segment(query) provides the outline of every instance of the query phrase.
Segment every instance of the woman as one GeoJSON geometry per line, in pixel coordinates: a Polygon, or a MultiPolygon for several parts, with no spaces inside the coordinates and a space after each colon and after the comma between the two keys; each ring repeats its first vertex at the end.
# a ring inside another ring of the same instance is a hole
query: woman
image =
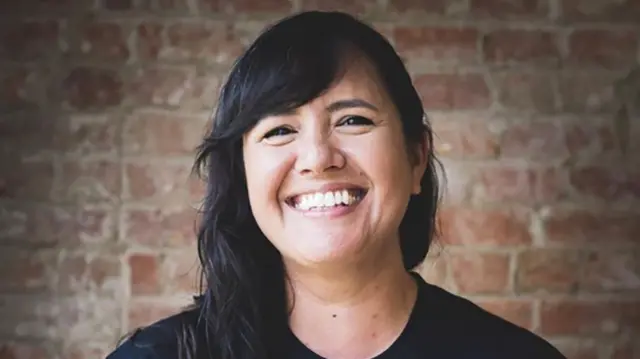
{"type": "Polygon", "coordinates": [[[434,233],[438,190],[431,130],[425,122],[422,103],[400,58],[380,34],[345,13],[306,12],[287,18],[265,31],[236,63],[221,93],[213,127],[201,146],[196,165],[206,171],[207,189],[198,241],[205,281],[203,292],[191,308],[135,333],[107,358],[195,358],[199,359],[274,358],[563,358],[560,353],[539,337],[484,311],[467,300],[428,284],[411,270],[424,260],[434,233]]]}

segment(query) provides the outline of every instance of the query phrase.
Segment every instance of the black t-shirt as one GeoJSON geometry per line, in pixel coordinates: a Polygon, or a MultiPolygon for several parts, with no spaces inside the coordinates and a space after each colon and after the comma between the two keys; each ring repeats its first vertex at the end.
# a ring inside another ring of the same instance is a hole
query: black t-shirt
{"type": "MultiPolygon", "coordinates": [[[[419,287],[417,300],[405,329],[394,343],[375,359],[514,359],[566,359],[560,352],[540,337],[501,318],[488,312],[466,299],[427,283],[419,276],[415,274],[419,287]]],[[[109,359],[177,359],[178,344],[176,340],[176,333],[183,324],[195,321],[198,313],[193,309],[162,320],[130,337],[106,358],[109,359]]],[[[296,359],[323,359],[311,351],[290,332],[286,346],[287,358],[296,359]]]]}

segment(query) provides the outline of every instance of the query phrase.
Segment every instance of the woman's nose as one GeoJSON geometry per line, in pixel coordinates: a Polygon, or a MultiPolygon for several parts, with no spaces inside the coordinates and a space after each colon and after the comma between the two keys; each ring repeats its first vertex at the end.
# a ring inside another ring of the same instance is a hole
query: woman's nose
{"type": "Polygon", "coordinates": [[[317,135],[310,138],[301,139],[298,148],[298,153],[295,168],[297,172],[303,175],[319,175],[325,172],[342,169],[345,165],[346,159],[342,153],[331,141],[331,139],[326,136],[317,135]]]}

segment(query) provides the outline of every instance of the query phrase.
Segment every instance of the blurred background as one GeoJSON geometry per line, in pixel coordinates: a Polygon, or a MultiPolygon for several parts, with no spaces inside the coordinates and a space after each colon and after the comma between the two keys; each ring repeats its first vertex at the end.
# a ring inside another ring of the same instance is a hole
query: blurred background
{"type": "Polygon", "coordinates": [[[150,323],[188,304],[196,289],[197,270],[194,227],[203,185],[190,175],[194,149],[206,129],[219,87],[234,59],[266,25],[288,14],[305,9],[340,9],[360,16],[386,35],[405,59],[422,97],[437,136],[437,149],[445,166],[448,186],[441,215],[442,234],[420,272],[428,280],[468,298],[487,309],[550,340],[571,359],[640,359],[640,2],[636,0],[373,0],[362,1],[276,0],[4,0],[0,6],[0,359],[83,359],[104,357],[130,329],[150,323]]]}

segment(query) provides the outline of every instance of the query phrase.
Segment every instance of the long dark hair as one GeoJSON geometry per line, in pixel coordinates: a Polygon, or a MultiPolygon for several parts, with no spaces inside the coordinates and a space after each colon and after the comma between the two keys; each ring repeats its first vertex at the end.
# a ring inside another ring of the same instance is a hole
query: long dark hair
{"type": "MultiPolygon", "coordinates": [[[[299,107],[325,92],[339,75],[341,65],[349,54],[355,51],[363,55],[375,66],[386,89],[399,112],[408,149],[426,141],[432,149],[432,132],[425,118],[423,106],[401,59],[386,39],[369,26],[347,14],[336,12],[313,12],[296,13],[265,30],[235,63],[221,91],[211,129],[199,147],[194,169],[207,183],[198,236],[198,250],[203,272],[202,295],[196,299],[195,308],[199,315],[198,325],[188,328],[181,341],[185,344],[183,357],[216,359],[279,358],[288,323],[285,269],[280,254],[259,229],[250,209],[242,156],[242,135],[266,115],[299,107]]],[[[436,209],[439,199],[438,181],[436,171],[437,160],[430,150],[427,170],[422,179],[422,193],[412,197],[400,228],[400,241],[405,269],[411,270],[424,260],[436,230],[436,209]]]]}

